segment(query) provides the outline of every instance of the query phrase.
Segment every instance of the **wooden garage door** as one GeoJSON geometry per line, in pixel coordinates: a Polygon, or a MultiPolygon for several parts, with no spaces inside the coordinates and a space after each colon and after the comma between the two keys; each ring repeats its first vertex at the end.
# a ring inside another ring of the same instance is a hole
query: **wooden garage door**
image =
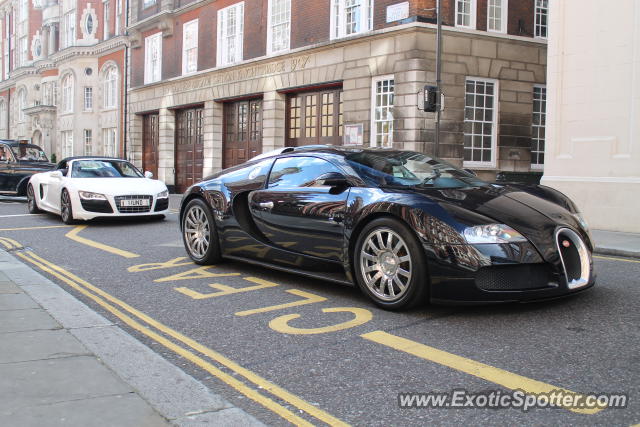
{"type": "Polygon", "coordinates": [[[341,88],[316,92],[308,92],[291,95],[287,99],[286,146],[298,146],[320,144],[342,145],[343,133],[343,105],[341,88]]]}
{"type": "Polygon", "coordinates": [[[159,143],[159,129],[158,125],[159,115],[157,114],[148,114],[143,117],[143,167],[144,171],[151,171],[156,179],[158,176],[159,152],[158,141],[159,143]]]}
{"type": "Polygon", "coordinates": [[[202,180],[203,168],[203,107],[178,110],[176,112],[175,164],[176,174],[176,191],[182,193],[190,186],[195,183],[202,180]]]}
{"type": "Polygon", "coordinates": [[[261,153],[262,151],[262,99],[251,100],[229,103],[225,104],[224,161],[223,167],[228,168],[244,162],[261,153]]]}

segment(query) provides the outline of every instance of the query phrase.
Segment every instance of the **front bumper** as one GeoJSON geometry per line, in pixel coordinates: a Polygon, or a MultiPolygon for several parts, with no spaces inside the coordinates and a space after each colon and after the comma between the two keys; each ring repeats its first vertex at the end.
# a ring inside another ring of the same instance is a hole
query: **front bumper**
{"type": "Polygon", "coordinates": [[[114,196],[106,195],[107,201],[89,201],[81,199],[78,194],[71,195],[73,206],[73,214],[75,219],[84,220],[90,220],[96,218],[123,217],[142,217],[168,214],[169,208],[169,198],[160,198],[150,195],[145,195],[145,197],[150,199],[150,205],[148,210],[144,209],[137,211],[130,211],[121,207],[117,199],[121,197],[126,197],[131,195],[114,196]]]}

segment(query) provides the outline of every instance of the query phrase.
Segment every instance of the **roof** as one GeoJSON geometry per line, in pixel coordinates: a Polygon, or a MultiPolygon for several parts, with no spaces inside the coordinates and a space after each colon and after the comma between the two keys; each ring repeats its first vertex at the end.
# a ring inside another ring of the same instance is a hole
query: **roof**
{"type": "Polygon", "coordinates": [[[309,146],[291,147],[287,147],[274,150],[257,156],[251,159],[250,161],[264,159],[279,155],[297,153],[316,153],[335,154],[344,156],[345,155],[352,152],[361,152],[359,151],[376,152],[402,151],[404,150],[353,145],[344,146],[332,145],[307,145],[309,146]]]}
{"type": "Polygon", "coordinates": [[[38,146],[33,144],[21,142],[14,140],[0,140],[0,144],[1,143],[13,148],[21,146],[41,149],[42,148],[38,146]]]}

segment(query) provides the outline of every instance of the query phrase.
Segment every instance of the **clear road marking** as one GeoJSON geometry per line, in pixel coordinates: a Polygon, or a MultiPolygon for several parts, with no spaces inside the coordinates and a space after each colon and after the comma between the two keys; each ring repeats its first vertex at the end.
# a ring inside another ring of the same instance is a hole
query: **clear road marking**
{"type": "Polygon", "coordinates": [[[48,214],[16,214],[14,215],[0,215],[0,218],[7,218],[16,217],[35,216],[44,216],[48,214]]]}
{"type": "Polygon", "coordinates": [[[207,278],[213,278],[235,276],[240,276],[240,273],[213,273],[208,271],[216,266],[202,266],[190,270],[162,278],[154,280],[154,282],[167,282],[172,281],[187,280],[207,278]]]}
{"type": "Polygon", "coordinates": [[[40,226],[28,227],[6,228],[0,229],[0,231],[14,231],[33,230],[49,229],[60,228],[69,228],[74,226],[64,225],[58,225],[56,226],[40,226]]]}
{"type": "MultiPolygon", "coordinates": [[[[550,393],[554,391],[562,391],[576,395],[580,394],[550,384],[527,378],[523,376],[450,353],[410,340],[381,331],[376,331],[361,335],[363,338],[418,357],[477,377],[513,390],[521,390],[528,394],[536,395],[542,393],[550,393]]],[[[564,408],[573,412],[590,415],[600,412],[603,408],[564,408]]]]}
{"type": "Polygon", "coordinates": [[[174,290],[197,300],[208,299],[223,296],[246,292],[280,286],[278,284],[257,278],[249,277],[244,279],[258,284],[255,285],[239,288],[217,283],[207,285],[210,287],[218,290],[218,292],[208,293],[201,293],[186,287],[174,288],[174,290]]]}
{"type": "Polygon", "coordinates": [[[623,258],[609,257],[599,256],[595,256],[594,254],[593,258],[601,259],[605,260],[609,260],[625,262],[636,263],[640,263],[640,260],[635,260],[623,258]]]}
{"type": "Polygon", "coordinates": [[[299,314],[291,314],[278,317],[272,320],[269,324],[270,328],[280,333],[298,335],[305,335],[320,334],[334,332],[359,326],[368,322],[372,319],[373,315],[370,311],[365,309],[352,307],[337,307],[333,308],[325,308],[321,310],[326,313],[345,312],[350,312],[356,316],[351,320],[333,325],[317,328],[297,328],[289,326],[288,322],[302,316],[299,314]]]}
{"type": "Polygon", "coordinates": [[[321,302],[328,300],[326,298],[313,294],[303,291],[295,289],[290,289],[285,292],[304,298],[303,300],[260,308],[242,311],[234,313],[237,316],[246,316],[289,308],[321,302]]]}
{"type": "Polygon", "coordinates": [[[83,226],[78,226],[66,234],[66,237],[77,242],[100,250],[116,255],[127,258],[136,258],[140,256],[140,255],[103,244],[78,236],[77,234],[88,227],[87,225],[81,225],[83,226]]]}
{"type": "Polygon", "coordinates": [[[195,264],[191,261],[185,261],[188,257],[178,257],[165,262],[155,263],[141,264],[132,266],[127,269],[130,272],[142,272],[154,270],[161,269],[173,268],[181,266],[191,265],[195,264]]]}
{"type": "Polygon", "coordinates": [[[185,348],[173,342],[126,314],[125,311],[159,331],[193,349],[237,374],[254,384],[262,391],[270,393],[289,404],[327,424],[334,426],[349,426],[346,423],[265,379],[216,352],[168,327],[64,269],[43,259],[31,251],[23,251],[17,255],[48,273],[56,277],[68,285],[77,290],[100,305],[132,328],[149,337],[179,355],[190,361],[248,397],[295,425],[304,426],[313,426],[313,424],[229,374],[185,348]]]}

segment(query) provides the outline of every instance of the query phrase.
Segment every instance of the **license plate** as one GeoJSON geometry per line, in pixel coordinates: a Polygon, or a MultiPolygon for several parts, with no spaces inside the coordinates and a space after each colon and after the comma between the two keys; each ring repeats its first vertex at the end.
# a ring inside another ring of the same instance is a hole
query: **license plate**
{"type": "Polygon", "coordinates": [[[120,202],[122,207],[145,207],[150,205],[150,201],[147,199],[132,199],[128,200],[123,200],[120,202]]]}

